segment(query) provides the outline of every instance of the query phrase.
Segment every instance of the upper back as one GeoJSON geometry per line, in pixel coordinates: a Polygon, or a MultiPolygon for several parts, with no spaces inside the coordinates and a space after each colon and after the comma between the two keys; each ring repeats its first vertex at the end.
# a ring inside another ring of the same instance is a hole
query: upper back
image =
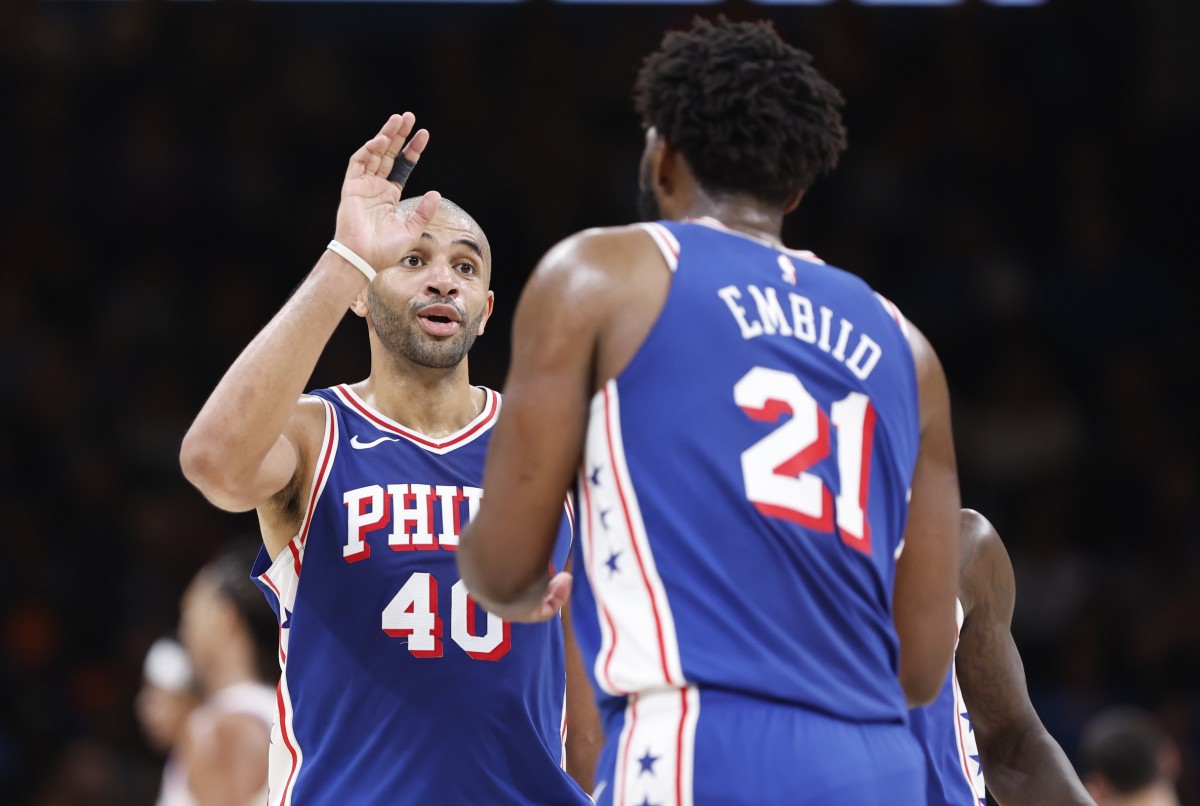
{"type": "Polygon", "coordinates": [[[661,310],[616,377],[604,384],[593,400],[580,497],[588,579],[596,594],[596,635],[581,631],[580,646],[597,651],[597,682],[612,693],[654,685],[709,684],[787,700],[857,719],[903,719],[904,699],[895,678],[898,652],[890,608],[896,551],[907,515],[907,495],[919,441],[917,386],[913,360],[899,315],[861,280],[802,253],[777,249],[708,221],[644,224],[671,272],[661,310]],[[621,643],[620,632],[643,616],[653,634],[621,643]],[[646,584],[626,590],[618,583],[621,568],[637,572],[646,584]],[[646,614],[605,604],[640,596],[646,614]],[[640,658],[631,653],[638,645],[658,648],[640,658]]]}

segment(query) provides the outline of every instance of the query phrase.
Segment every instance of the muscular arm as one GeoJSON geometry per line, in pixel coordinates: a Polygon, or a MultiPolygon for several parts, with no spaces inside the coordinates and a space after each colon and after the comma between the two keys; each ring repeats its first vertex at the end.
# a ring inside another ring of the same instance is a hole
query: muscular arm
{"type": "MultiPolygon", "coordinates": [[[[320,406],[296,404],[325,345],[346,311],[364,289],[366,278],[343,258],[326,251],[292,297],[238,357],[216,387],[185,436],[179,457],[185,476],[216,505],[231,512],[260,507],[301,477],[307,456],[321,436],[320,406]]],[[[420,233],[441,201],[435,192],[428,195],[405,221],[394,216],[401,189],[386,178],[400,149],[415,163],[429,138],[422,129],[404,146],[413,125],[412,114],[392,116],[381,131],[352,156],[348,167],[337,217],[336,238],[376,267],[390,267],[420,233]]]]}
{"type": "Polygon", "coordinates": [[[591,391],[593,359],[607,284],[606,273],[595,262],[599,256],[584,232],[555,247],[542,260],[523,291],[514,317],[512,361],[504,390],[504,405],[489,446],[484,478],[485,499],[461,537],[457,557],[460,573],[473,597],[489,611],[514,622],[548,618],[567,596],[567,585],[547,591],[546,573],[561,512],[561,503],[580,463],[591,391]]]}
{"type": "Polygon", "coordinates": [[[941,365],[925,338],[913,328],[910,332],[918,378],[921,416],[920,446],[912,483],[912,493],[903,551],[897,565],[893,603],[895,624],[900,643],[900,679],[910,707],[927,704],[935,698],[946,676],[955,647],[955,601],[958,573],[958,524],[960,499],[950,421],[949,394],[941,365]]]}
{"type": "Polygon", "coordinates": [[[962,694],[972,720],[987,787],[1000,804],[1042,804],[1093,804],[1062,750],[1042,725],[1029,699],[1022,662],[1009,629],[1015,601],[1015,582],[1010,560],[997,532],[985,518],[972,510],[962,510],[963,550],[970,553],[962,578],[962,598],[966,612],[956,655],[956,671],[962,694]]]}
{"type": "Polygon", "coordinates": [[[260,721],[249,716],[233,714],[224,717],[202,735],[191,737],[185,761],[189,788],[199,806],[247,806],[257,803],[267,781],[268,767],[269,729],[260,721]]]}

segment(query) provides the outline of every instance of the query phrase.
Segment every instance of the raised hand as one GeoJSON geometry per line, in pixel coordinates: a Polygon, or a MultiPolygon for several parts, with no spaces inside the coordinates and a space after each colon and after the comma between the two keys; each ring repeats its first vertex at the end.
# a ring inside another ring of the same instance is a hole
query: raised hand
{"type": "Polygon", "coordinates": [[[402,115],[392,115],[377,135],[363,145],[350,159],[342,189],[336,222],[335,239],[359,255],[378,271],[395,265],[413,245],[436,212],[442,197],[435,191],[427,192],[409,216],[397,217],[396,206],[401,197],[402,186],[388,179],[399,155],[413,164],[417,163],[429,140],[428,130],[420,129],[409,137],[415,124],[415,116],[407,111],[402,115]]]}

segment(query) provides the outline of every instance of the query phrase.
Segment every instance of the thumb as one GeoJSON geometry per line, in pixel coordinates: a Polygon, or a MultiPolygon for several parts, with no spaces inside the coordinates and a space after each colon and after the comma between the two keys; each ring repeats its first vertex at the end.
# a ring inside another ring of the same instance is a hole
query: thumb
{"type": "Polygon", "coordinates": [[[546,593],[543,599],[543,612],[549,617],[558,612],[570,596],[573,582],[572,574],[565,572],[560,572],[553,577],[548,584],[546,593]]]}
{"type": "Polygon", "coordinates": [[[409,233],[415,237],[425,230],[436,213],[442,200],[440,193],[431,190],[425,193],[405,221],[405,226],[409,233]]]}

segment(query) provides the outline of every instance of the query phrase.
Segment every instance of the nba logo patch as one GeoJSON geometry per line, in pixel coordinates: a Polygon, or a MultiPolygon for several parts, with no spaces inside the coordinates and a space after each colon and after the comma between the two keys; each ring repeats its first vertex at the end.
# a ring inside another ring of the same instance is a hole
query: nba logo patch
{"type": "Polygon", "coordinates": [[[787,255],[781,254],[778,257],[778,264],[782,273],[782,279],[789,284],[795,286],[797,281],[797,275],[795,267],[787,255]]]}

